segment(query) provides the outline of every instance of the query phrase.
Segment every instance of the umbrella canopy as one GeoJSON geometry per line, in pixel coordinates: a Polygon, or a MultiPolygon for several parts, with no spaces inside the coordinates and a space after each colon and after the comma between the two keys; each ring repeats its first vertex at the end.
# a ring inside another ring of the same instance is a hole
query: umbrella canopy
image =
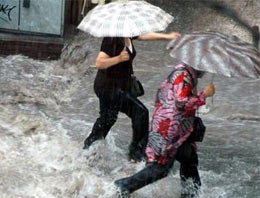
{"type": "Polygon", "coordinates": [[[147,33],[165,30],[169,23],[173,20],[172,16],[168,14],[160,8],[148,3],[144,1],[117,1],[103,5],[98,5],[87,14],[81,22],[77,28],[81,30],[87,32],[96,37],[132,37],[147,33]]]}
{"type": "Polygon", "coordinates": [[[167,48],[170,52],[171,57],[178,59],[187,64],[193,67],[198,70],[205,71],[213,73],[220,74],[230,77],[232,76],[243,77],[260,78],[260,54],[258,50],[252,45],[244,42],[235,36],[230,36],[217,32],[198,32],[196,33],[187,34],[176,40],[172,40],[167,46],[167,48]]]}

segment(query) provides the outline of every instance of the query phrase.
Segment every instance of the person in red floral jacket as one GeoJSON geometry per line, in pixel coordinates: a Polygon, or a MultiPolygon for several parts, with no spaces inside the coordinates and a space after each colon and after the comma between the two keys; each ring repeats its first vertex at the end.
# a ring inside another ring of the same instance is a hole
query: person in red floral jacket
{"type": "Polygon", "coordinates": [[[164,177],[166,177],[173,165],[175,160],[177,160],[181,163],[180,170],[182,189],[182,197],[194,197],[198,192],[201,183],[197,167],[198,165],[198,159],[195,142],[187,141],[193,130],[195,115],[197,108],[205,104],[206,97],[214,96],[215,88],[212,82],[207,85],[201,92],[197,93],[197,79],[202,77],[204,72],[198,71],[188,65],[180,64],[174,67],[174,69],[170,75],[163,81],[160,88],[157,93],[155,105],[147,147],[146,148],[147,164],[145,168],[132,176],[115,181],[115,185],[118,187],[120,194],[129,194],[142,187],[158,180],[164,177]],[[191,177],[193,185],[188,189],[186,184],[191,177]]]}

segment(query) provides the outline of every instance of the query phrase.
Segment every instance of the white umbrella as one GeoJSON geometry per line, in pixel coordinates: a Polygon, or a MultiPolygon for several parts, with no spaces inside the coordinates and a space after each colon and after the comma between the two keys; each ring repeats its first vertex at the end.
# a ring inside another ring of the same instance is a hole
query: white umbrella
{"type": "Polygon", "coordinates": [[[172,23],[173,17],[164,11],[162,9],[144,1],[117,1],[103,5],[98,5],[87,14],[81,22],[77,28],[90,34],[96,37],[132,37],[147,33],[161,31],[165,30],[169,23],[172,23]]]}

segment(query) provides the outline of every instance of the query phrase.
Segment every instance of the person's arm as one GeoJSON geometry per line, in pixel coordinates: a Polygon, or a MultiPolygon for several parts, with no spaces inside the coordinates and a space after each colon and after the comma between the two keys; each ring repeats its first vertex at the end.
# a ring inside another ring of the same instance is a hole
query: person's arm
{"type": "Polygon", "coordinates": [[[180,33],[176,32],[173,32],[169,33],[149,33],[141,35],[137,37],[137,40],[169,40],[179,38],[181,36],[180,33]]]}
{"type": "Polygon", "coordinates": [[[207,97],[210,97],[214,95],[215,93],[215,88],[213,83],[211,82],[198,94],[190,98],[189,99],[185,106],[186,111],[192,111],[198,109],[198,107],[199,107],[205,104],[206,101],[205,101],[207,97]]]}
{"type": "Polygon", "coordinates": [[[130,57],[129,56],[128,52],[125,49],[121,51],[121,52],[118,56],[110,57],[109,55],[104,52],[100,51],[98,55],[97,56],[96,61],[96,65],[95,63],[97,69],[101,70],[102,69],[106,69],[115,65],[121,62],[128,61],[130,57]]]}

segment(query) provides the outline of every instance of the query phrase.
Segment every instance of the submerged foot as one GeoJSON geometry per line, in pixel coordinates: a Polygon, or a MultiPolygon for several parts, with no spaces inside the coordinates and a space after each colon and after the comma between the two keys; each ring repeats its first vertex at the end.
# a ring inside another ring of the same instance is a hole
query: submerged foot
{"type": "Polygon", "coordinates": [[[141,146],[136,146],[131,144],[129,147],[129,152],[128,157],[129,161],[134,162],[134,163],[139,162],[145,160],[145,152],[142,150],[145,150],[140,147],[141,146]]]}
{"type": "Polygon", "coordinates": [[[118,198],[130,198],[130,193],[128,189],[124,184],[123,179],[118,179],[120,180],[116,180],[114,183],[117,188],[117,190],[118,198]]]}
{"type": "Polygon", "coordinates": [[[97,136],[90,136],[84,141],[84,145],[83,149],[87,149],[96,141],[101,139],[103,139],[97,136]]]}
{"type": "Polygon", "coordinates": [[[199,198],[198,194],[196,194],[190,193],[192,194],[188,193],[182,193],[181,196],[181,198],[199,198]]]}

